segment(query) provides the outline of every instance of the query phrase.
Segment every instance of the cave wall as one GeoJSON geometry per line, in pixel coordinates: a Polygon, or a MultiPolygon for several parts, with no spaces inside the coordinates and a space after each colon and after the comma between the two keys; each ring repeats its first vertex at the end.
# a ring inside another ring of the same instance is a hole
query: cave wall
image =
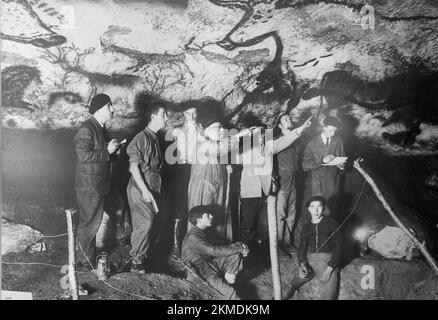
{"type": "MultiPolygon", "coordinates": [[[[377,83],[418,70],[434,75],[437,70],[438,26],[438,5],[434,0],[384,1],[365,1],[245,0],[132,1],[2,0],[2,29],[2,125],[9,128],[46,129],[75,128],[88,116],[86,106],[94,92],[106,92],[112,97],[116,112],[110,127],[114,130],[131,127],[138,116],[133,107],[133,98],[137,92],[145,90],[167,101],[176,102],[208,96],[224,101],[229,112],[241,107],[254,111],[269,125],[281,111],[290,110],[296,122],[311,109],[319,108],[320,96],[300,101],[301,88],[318,87],[324,75],[335,70],[343,70],[367,83],[377,83]]],[[[405,118],[399,119],[386,127],[382,126],[400,105],[366,108],[351,102],[344,103],[344,111],[358,121],[353,133],[392,154],[435,154],[438,128],[434,123],[421,123],[421,131],[411,145],[402,145],[383,139],[382,133],[394,134],[407,130],[405,118]]],[[[380,93],[363,91],[363,97],[380,93]]]]}

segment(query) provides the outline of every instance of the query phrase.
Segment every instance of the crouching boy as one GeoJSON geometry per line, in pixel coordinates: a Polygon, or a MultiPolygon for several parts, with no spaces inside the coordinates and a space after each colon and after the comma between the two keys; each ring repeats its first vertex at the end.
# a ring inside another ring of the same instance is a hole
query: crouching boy
{"type": "Polygon", "coordinates": [[[214,289],[220,299],[224,299],[235,300],[239,299],[234,288],[230,285],[235,282],[236,275],[242,268],[242,256],[246,256],[249,252],[248,248],[245,244],[238,242],[225,246],[215,245],[208,240],[205,230],[212,226],[213,217],[211,208],[208,206],[196,206],[189,211],[188,219],[193,226],[184,238],[182,246],[182,262],[189,267],[208,283],[214,289]]]}

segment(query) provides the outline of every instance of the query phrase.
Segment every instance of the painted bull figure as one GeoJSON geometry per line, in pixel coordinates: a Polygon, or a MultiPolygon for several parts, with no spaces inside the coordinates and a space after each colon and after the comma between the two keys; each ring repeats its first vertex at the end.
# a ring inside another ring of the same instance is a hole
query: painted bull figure
{"type": "Polygon", "coordinates": [[[46,48],[63,44],[67,39],[63,36],[59,35],[52,31],[39,17],[32,8],[30,4],[25,0],[2,0],[2,8],[1,39],[6,40],[29,44],[39,47],[46,48]]]}

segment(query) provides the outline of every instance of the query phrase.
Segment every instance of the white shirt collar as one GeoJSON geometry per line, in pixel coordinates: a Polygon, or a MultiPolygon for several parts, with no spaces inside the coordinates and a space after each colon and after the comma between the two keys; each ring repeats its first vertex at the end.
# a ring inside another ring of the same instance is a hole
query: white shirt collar
{"type": "Polygon", "coordinates": [[[93,114],[94,119],[100,124],[102,128],[104,128],[104,124],[99,121],[96,117],[95,118],[93,114]]]}
{"type": "Polygon", "coordinates": [[[328,138],[330,137],[325,136],[324,132],[322,132],[321,135],[324,145],[325,144],[327,140],[327,138],[329,139],[329,144],[331,142],[331,138],[328,138]]]}

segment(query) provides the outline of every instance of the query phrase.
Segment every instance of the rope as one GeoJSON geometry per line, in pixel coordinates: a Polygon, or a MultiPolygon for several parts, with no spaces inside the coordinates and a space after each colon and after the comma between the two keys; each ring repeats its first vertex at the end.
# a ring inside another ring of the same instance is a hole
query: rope
{"type": "Polygon", "coordinates": [[[46,263],[34,262],[24,263],[23,261],[22,263],[16,262],[6,262],[2,261],[2,264],[15,265],[42,265],[54,267],[60,268],[64,267],[61,265],[55,265],[46,263]]]}
{"type": "Polygon", "coordinates": [[[50,235],[42,237],[44,238],[55,238],[64,236],[68,235],[68,233],[64,233],[65,234],[54,235],[50,235]]]}
{"type": "MultiPolygon", "coordinates": [[[[115,290],[123,293],[129,295],[141,298],[147,300],[158,300],[152,298],[139,295],[125,291],[121,289],[115,287],[111,285],[104,280],[101,280],[104,284],[111,288],[115,290]]],[[[95,271],[95,269],[91,263],[87,256],[84,252],[80,243],[78,242],[79,247],[82,253],[85,257],[92,270],[95,271]]]]}
{"type": "Polygon", "coordinates": [[[355,203],[351,211],[344,220],[338,227],[323,243],[318,249],[318,250],[322,248],[327,242],[331,237],[335,235],[351,216],[354,212],[361,197],[363,193],[364,187],[366,183],[366,181],[364,178],[363,182],[359,195],[357,198],[355,203]]]}

